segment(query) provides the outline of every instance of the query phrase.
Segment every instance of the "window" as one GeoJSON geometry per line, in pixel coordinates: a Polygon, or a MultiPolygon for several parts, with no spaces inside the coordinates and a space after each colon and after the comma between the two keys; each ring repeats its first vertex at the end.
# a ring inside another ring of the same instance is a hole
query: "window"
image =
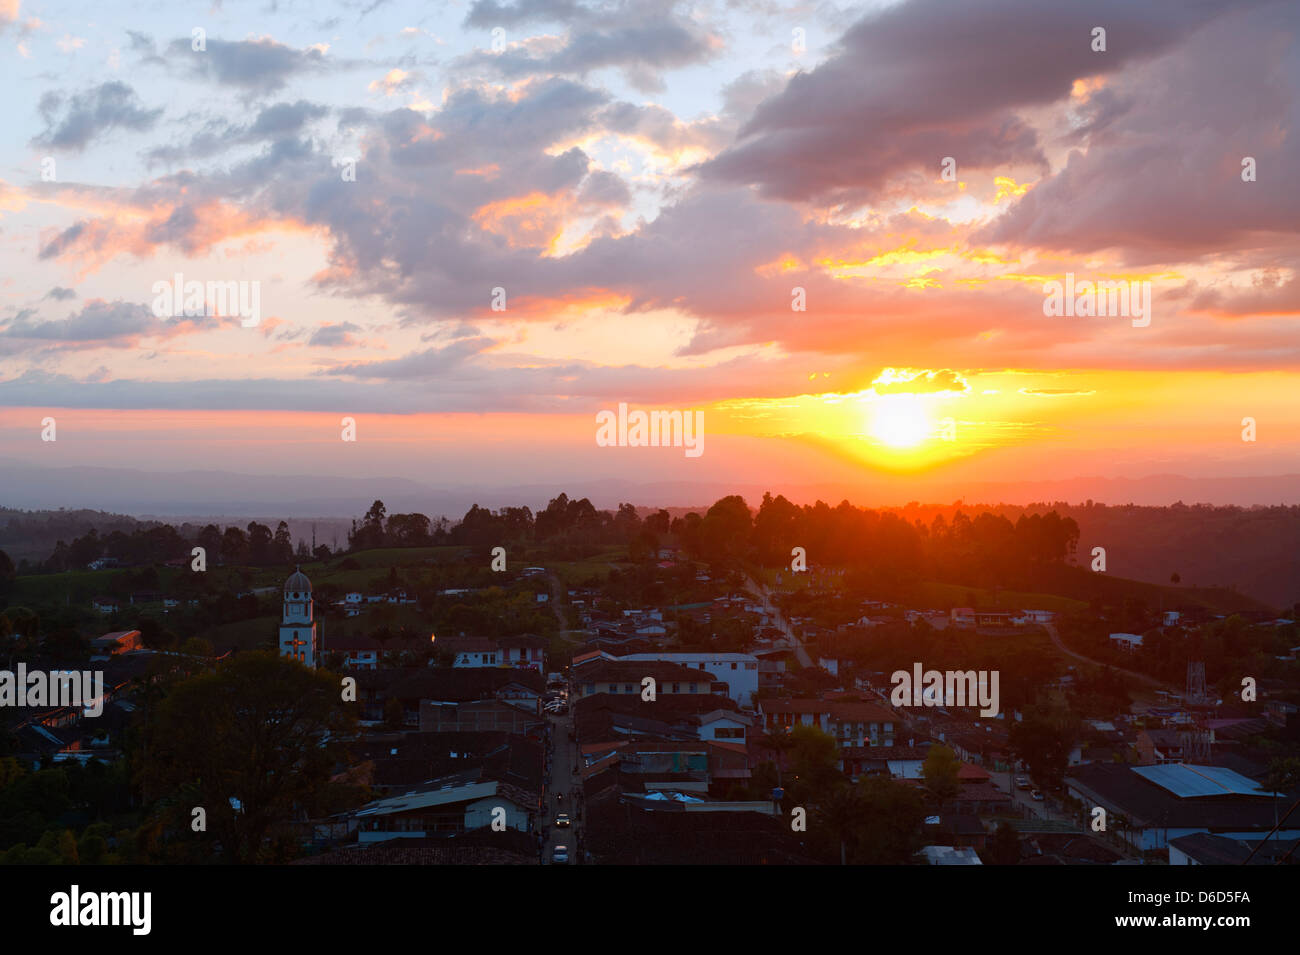
{"type": "Polygon", "coordinates": [[[674,683],[672,686],[672,693],[680,693],[680,684],[674,683]]]}
{"type": "Polygon", "coordinates": [[[734,670],[733,671],[737,669],[737,663],[732,661],[731,666],[731,670],[734,670]]]}
{"type": "Polygon", "coordinates": [[[692,682],[689,686],[689,693],[697,693],[697,684],[692,682]]]}
{"type": "Polygon", "coordinates": [[[625,684],[624,692],[631,693],[635,690],[632,684],[625,684]]]}

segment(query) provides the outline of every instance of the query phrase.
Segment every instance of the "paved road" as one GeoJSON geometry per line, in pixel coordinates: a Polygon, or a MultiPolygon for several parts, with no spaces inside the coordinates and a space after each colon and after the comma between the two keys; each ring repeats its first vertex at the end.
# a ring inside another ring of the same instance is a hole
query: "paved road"
{"type": "Polygon", "coordinates": [[[776,627],[791,640],[798,662],[804,667],[813,667],[813,662],[802,642],[777,608],[771,601],[769,589],[746,576],[747,589],[761,600],[765,609],[774,616],[776,627]]]}
{"type": "Polygon", "coordinates": [[[566,631],[569,625],[561,606],[566,602],[567,591],[559,577],[553,572],[548,572],[547,577],[551,591],[549,604],[558,622],[561,632],[566,631]]]}
{"type": "Polygon", "coordinates": [[[544,861],[550,865],[552,848],[556,844],[568,846],[571,865],[577,863],[577,838],[580,834],[582,825],[578,818],[581,804],[575,805],[580,789],[578,778],[572,772],[578,761],[576,744],[568,738],[573,728],[572,714],[557,717],[549,717],[554,745],[551,767],[551,784],[545,798],[547,813],[542,821],[546,834],[544,861]],[[553,823],[558,812],[566,812],[571,820],[570,828],[557,828],[553,823]]]}
{"type": "Polygon", "coordinates": [[[1049,623],[1042,624],[1055,646],[1062,654],[1079,661],[1100,667],[1106,667],[1115,672],[1124,674],[1143,684],[1160,689],[1177,692],[1178,688],[1148,675],[1124,669],[1086,657],[1065,647],[1054,625],[1049,623]]]}

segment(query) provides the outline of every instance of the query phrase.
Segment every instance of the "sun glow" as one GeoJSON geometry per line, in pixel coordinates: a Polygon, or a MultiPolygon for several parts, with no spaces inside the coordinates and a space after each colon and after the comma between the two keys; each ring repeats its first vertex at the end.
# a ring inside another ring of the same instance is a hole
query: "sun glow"
{"type": "Polygon", "coordinates": [[[910,448],[919,445],[932,434],[933,427],[927,412],[915,396],[901,394],[885,396],[872,404],[870,434],[878,441],[892,448],[910,448]]]}

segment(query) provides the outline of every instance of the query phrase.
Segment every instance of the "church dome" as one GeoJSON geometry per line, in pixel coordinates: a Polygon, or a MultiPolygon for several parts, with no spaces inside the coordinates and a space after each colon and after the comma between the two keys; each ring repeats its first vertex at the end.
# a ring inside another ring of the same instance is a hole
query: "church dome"
{"type": "Polygon", "coordinates": [[[309,579],[302,573],[300,569],[296,569],[294,573],[285,581],[284,590],[286,593],[291,592],[295,593],[300,592],[310,593],[312,588],[309,579]]]}

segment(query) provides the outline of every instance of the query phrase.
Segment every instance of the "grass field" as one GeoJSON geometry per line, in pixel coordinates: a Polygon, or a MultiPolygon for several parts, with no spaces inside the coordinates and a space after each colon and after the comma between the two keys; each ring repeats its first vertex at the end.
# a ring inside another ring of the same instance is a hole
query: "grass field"
{"type": "Polygon", "coordinates": [[[559,576],[566,586],[571,587],[595,575],[602,577],[607,577],[613,566],[626,564],[626,549],[617,548],[577,561],[547,561],[544,566],[559,576]]]}
{"type": "Polygon", "coordinates": [[[913,601],[916,607],[946,609],[956,606],[967,606],[970,595],[976,595],[980,608],[1001,609],[1038,609],[1065,612],[1081,610],[1087,607],[1087,602],[1050,594],[1028,593],[1002,590],[996,591],[937,582],[926,582],[913,586],[913,601]]]}

